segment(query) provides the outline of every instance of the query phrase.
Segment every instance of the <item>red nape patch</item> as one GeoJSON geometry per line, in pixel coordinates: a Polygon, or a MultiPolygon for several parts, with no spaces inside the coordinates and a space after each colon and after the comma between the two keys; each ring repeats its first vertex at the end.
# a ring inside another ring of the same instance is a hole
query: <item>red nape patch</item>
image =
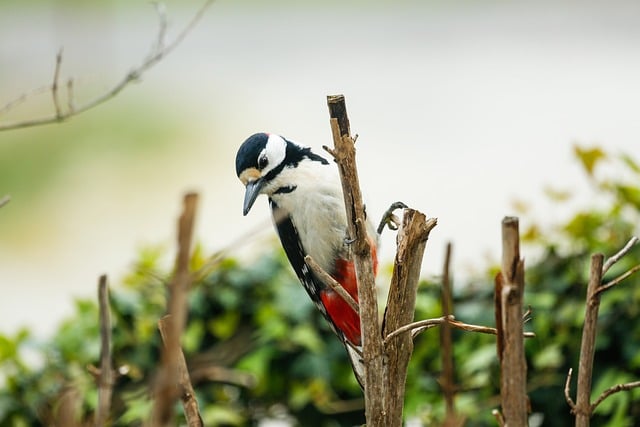
{"type": "MultiPolygon", "coordinates": [[[[329,316],[337,327],[353,345],[361,345],[361,335],[360,320],[358,314],[336,293],[329,289],[322,292],[320,296],[329,316]]],[[[357,281],[354,263],[343,259],[337,259],[335,272],[332,276],[349,294],[358,303],[357,281]]],[[[376,246],[370,241],[373,263],[374,276],[377,274],[377,259],[376,246]]]]}

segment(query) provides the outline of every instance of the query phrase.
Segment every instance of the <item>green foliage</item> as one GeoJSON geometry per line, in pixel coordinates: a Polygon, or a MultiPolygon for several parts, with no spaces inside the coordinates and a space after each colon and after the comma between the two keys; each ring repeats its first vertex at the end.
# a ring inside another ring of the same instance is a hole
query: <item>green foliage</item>
{"type": "MultiPolygon", "coordinates": [[[[212,273],[195,284],[189,296],[189,319],[182,340],[205,425],[250,426],[267,417],[286,419],[295,425],[316,426],[356,425],[363,422],[362,397],[341,344],[327,326],[295,278],[281,252],[275,252],[244,266],[232,259],[223,259],[212,273]]],[[[525,237],[542,249],[538,259],[528,265],[526,303],[533,308],[533,321],[526,327],[538,336],[526,342],[530,395],[532,411],[543,415],[543,426],[570,426],[573,420],[562,393],[568,368],[577,369],[590,253],[599,252],[611,255],[622,247],[640,224],[640,167],[628,156],[614,156],[599,149],[576,148],[575,152],[602,203],[579,212],[564,223],[547,226],[532,224],[525,237]],[[607,178],[605,166],[613,166],[615,173],[607,178]]],[[[77,301],[75,315],[61,325],[50,341],[37,342],[24,330],[12,335],[0,335],[0,373],[4,386],[0,391],[0,426],[52,425],[57,418],[62,398],[71,394],[79,399],[79,420],[89,422],[97,402],[96,382],[86,366],[99,364],[98,310],[96,301],[77,301]]],[[[141,425],[151,409],[149,391],[158,365],[160,340],[156,322],[165,312],[166,285],[170,272],[160,268],[166,254],[164,248],[145,248],[121,287],[112,287],[113,359],[119,374],[112,403],[113,426],[141,425]]],[[[635,276],[603,294],[595,359],[594,396],[617,383],[638,380],[640,372],[640,282],[635,276]]],[[[494,336],[454,331],[454,352],[458,393],[456,397],[457,410],[474,426],[495,426],[491,411],[498,406],[499,378],[494,336]]],[[[441,369],[439,331],[432,328],[416,338],[414,356],[409,367],[405,414],[428,425],[443,421],[445,410],[438,379],[441,369]]],[[[455,290],[455,317],[472,324],[493,325],[492,274],[455,290]]],[[[594,425],[627,426],[640,417],[640,390],[615,394],[598,407],[593,420],[594,425]]],[[[441,313],[439,286],[422,282],[417,299],[416,318],[438,317],[441,313]]],[[[607,281],[639,262],[637,248],[606,276],[607,281]]],[[[557,203],[570,202],[571,192],[550,190],[546,193],[557,203]]],[[[191,260],[192,270],[202,267],[207,260],[198,246],[191,260]]]]}

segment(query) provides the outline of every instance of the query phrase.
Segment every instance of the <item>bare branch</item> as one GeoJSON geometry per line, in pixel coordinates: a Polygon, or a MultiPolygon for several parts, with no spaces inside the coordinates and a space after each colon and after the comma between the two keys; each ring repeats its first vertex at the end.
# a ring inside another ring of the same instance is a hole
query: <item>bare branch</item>
{"type": "Polygon", "coordinates": [[[386,335],[384,340],[385,346],[394,338],[401,334],[405,333],[409,331],[416,332],[412,335],[414,336],[418,334],[423,331],[442,324],[453,318],[453,316],[444,316],[437,318],[430,319],[426,319],[410,323],[400,327],[386,335]]]}
{"type": "MultiPolygon", "coordinates": [[[[422,260],[429,234],[438,222],[433,218],[427,219],[423,213],[406,207],[402,218],[402,222],[397,234],[397,249],[382,327],[382,336],[386,335],[388,331],[395,331],[399,327],[414,320],[416,298],[422,260]]],[[[386,392],[390,397],[387,402],[387,425],[402,425],[402,418],[407,370],[409,360],[413,351],[413,340],[410,334],[406,334],[386,343],[385,353],[387,360],[387,368],[385,382],[386,392]]]]}
{"type": "MultiPolygon", "coordinates": [[[[198,404],[193,386],[191,382],[187,366],[183,351],[178,347],[177,359],[178,379],[181,389],[181,398],[188,427],[203,427],[203,421],[200,415],[198,404]]],[[[171,325],[170,314],[158,320],[158,327],[160,331],[163,342],[167,343],[167,331],[171,325]]]]}
{"type": "Polygon", "coordinates": [[[501,309],[501,326],[503,334],[502,358],[500,359],[501,371],[501,407],[506,425],[521,426],[527,425],[528,399],[526,392],[526,375],[527,367],[524,352],[523,325],[524,267],[524,261],[520,258],[519,237],[519,222],[517,217],[505,217],[502,222],[502,260],[501,275],[502,285],[499,297],[501,309]]]}
{"type": "Polygon", "coordinates": [[[6,195],[1,198],[0,199],[0,208],[4,206],[10,202],[11,198],[9,195],[6,195]]]}
{"type": "Polygon", "coordinates": [[[180,338],[186,322],[187,312],[187,295],[191,282],[191,276],[189,272],[189,261],[198,196],[194,193],[187,193],[184,198],[183,211],[178,222],[178,251],[174,276],[169,288],[169,293],[167,303],[167,311],[171,316],[165,329],[165,344],[161,356],[161,364],[154,390],[155,398],[150,425],[157,426],[167,426],[172,424],[173,412],[173,402],[181,395],[180,378],[180,338]]]}
{"type": "Polygon", "coordinates": [[[605,291],[618,284],[635,273],[640,270],[640,265],[637,265],[632,268],[614,279],[607,283],[598,287],[595,294],[599,294],[605,291]]]}
{"type": "Polygon", "coordinates": [[[566,379],[564,390],[565,399],[571,409],[571,412],[574,413],[575,411],[575,403],[571,397],[570,394],[570,384],[572,376],[572,368],[570,368],[566,379]]]}
{"type": "Polygon", "coordinates": [[[98,381],[98,404],[95,414],[95,423],[96,427],[105,426],[109,417],[115,374],[112,367],[111,348],[111,339],[112,335],[111,326],[109,302],[107,276],[102,274],[99,279],[98,293],[100,320],[101,350],[100,353],[100,367],[98,381]]]}
{"type": "Polygon", "coordinates": [[[600,302],[600,295],[597,291],[602,279],[603,263],[604,256],[601,254],[596,254],[591,256],[590,275],[587,292],[584,324],[582,334],[577,385],[577,392],[575,409],[576,419],[576,427],[588,427],[591,414],[591,409],[590,400],[597,328],[597,321],[600,302]]]}
{"type": "Polygon", "coordinates": [[[335,149],[333,153],[339,170],[343,191],[349,239],[353,239],[353,257],[358,283],[358,299],[360,306],[360,316],[362,328],[363,354],[365,369],[365,416],[369,427],[385,426],[386,413],[383,375],[384,369],[384,349],[378,315],[378,306],[375,289],[375,283],[370,243],[367,236],[364,210],[355,159],[355,146],[351,136],[344,95],[327,96],[333,141],[335,149]]]}
{"type": "Polygon", "coordinates": [[[605,261],[603,268],[602,275],[604,276],[608,270],[624,256],[631,250],[633,246],[637,244],[640,240],[637,236],[633,236],[621,250],[617,253],[605,261]]]}
{"type": "MultiPolygon", "coordinates": [[[[74,104],[71,78],[67,84],[69,97],[67,110],[63,111],[60,105],[58,97],[58,86],[59,72],[62,60],[61,50],[57,57],[53,84],[44,88],[51,91],[55,110],[54,114],[38,118],[4,124],[0,124],[0,131],[5,131],[56,123],[65,121],[99,105],[113,98],[117,95],[131,83],[140,79],[142,75],[174,50],[197,24],[214,0],[206,0],[203,5],[189,22],[176,37],[173,41],[165,45],[164,41],[166,28],[166,18],[159,10],[160,26],[158,36],[150,52],[144,61],[137,67],[131,70],[117,83],[108,91],[74,109],[74,104]]],[[[27,98],[30,94],[24,94],[5,105],[0,112],[6,112],[27,98]]]]}
{"type": "Polygon", "coordinates": [[[492,411],[492,415],[493,415],[497,422],[499,427],[503,427],[506,425],[504,417],[502,413],[497,409],[493,409],[492,411]]]}
{"type": "Polygon", "coordinates": [[[357,314],[359,312],[359,308],[358,304],[344,288],[330,275],[321,268],[320,265],[315,262],[311,256],[307,255],[304,259],[305,262],[316,276],[326,285],[336,292],[357,314]]]}
{"type": "MultiPolygon", "coordinates": [[[[444,395],[446,412],[445,421],[445,425],[453,423],[456,418],[455,413],[455,394],[456,388],[454,374],[455,376],[454,365],[452,328],[449,323],[445,321],[440,330],[440,336],[442,373],[439,379],[440,386],[444,395]]],[[[450,274],[450,269],[452,248],[452,244],[448,242],[445,249],[445,257],[443,265],[442,282],[442,292],[441,299],[443,316],[448,316],[452,314],[453,310],[453,301],[450,274]]]]}
{"type": "Polygon", "coordinates": [[[55,110],[55,116],[58,120],[62,115],[62,113],[59,100],[58,91],[60,70],[62,61],[62,55],[63,49],[61,48],[58,52],[56,56],[56,60],[53,80],[51,88],[52,97],[55,110]]]}
{"type": "MultiPolygon", "coordinates": [[[[395,336],[408,331],[412,331],[413,338],[414,337],[425,330],[442,324],[447,323],[453,328],[469,332],[473,332],[493,335],[497,335],[497,329],[491,327],[469,324],[458,321],[453,315],[449,315],[431,319],[426,319],[410,323],[398,328],[390,333],[385,338],[385,343],[395,336]]],[[[531,332],[523,332],[523,337],[527,338],[531,338],[535,337],[535,333],[531,332]]]]}
{"type": "Polygon", "coordinates": [[[591,412],[593,413],[598,405],[608,397],[611,395],[621,391],[627,391],[636,388],[640,388],[640,381],[633,382],[622,384],[618,384],[609,388],[602,393],[591,406],[591,412]]]}

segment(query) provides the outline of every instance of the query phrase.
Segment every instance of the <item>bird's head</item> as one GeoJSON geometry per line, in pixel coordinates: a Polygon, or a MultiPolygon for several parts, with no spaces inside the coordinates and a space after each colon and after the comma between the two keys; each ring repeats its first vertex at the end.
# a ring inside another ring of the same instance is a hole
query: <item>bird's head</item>
{"type": "Polygon", "coordinates": [[[256,133],[245,140],[238,150],[236,157],[236,174],[246,188],[243,206],[243,214],[247,215],[259,194],[266,194],[270,196],[274,193],[282,193],[295,190],[296,169],[302,161],[309,160],[326,165],[328,161],[322,157],[312,152],[310,148],[302,146],[275,134],[265,133],[256,133]],[[284,169],[288,173],[282,173],[284,169]]]}
{"type": "Polygon", "coordinates": [[[278,135],[265,133],[256,133],[245,140],[239,149],[236,156],[236,172],[241,182],[245,185],[246,189],[243,207],[243,215],[247,214],[256,200],[257,196],[269,188],[268,184],[280,171],[284,165],[287,149],[287,141],[278,135]]]}

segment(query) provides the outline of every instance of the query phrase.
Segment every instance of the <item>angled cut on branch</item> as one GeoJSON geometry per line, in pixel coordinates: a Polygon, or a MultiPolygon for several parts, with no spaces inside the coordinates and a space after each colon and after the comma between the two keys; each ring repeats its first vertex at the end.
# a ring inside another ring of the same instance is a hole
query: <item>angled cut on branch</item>
{"type": "Polygon", "coordinates": [[[66,83],[67,93],[66,92],[67,105],[64,109],[60,97],[61,78],[60,77],[63,58],[61,49],[57,52],[52,82],[50,85],[24,93],[15,99],[10,101],[0,108],[0,114],[6,113],[25,101],[32,95],[49,91],[51,93],[54,112],[43,117],[8,123],[0,123],[0,131],[6,131],[62,122],[93,108],[115,97],[130,84],[140,79],[142,75],[174,50],[200,21],[214,0],[206,0],[202,7],[200,8],[189,22],[168,45],[165,40],[167,23],[166,15],[162,6],[156,5],[160,24],[158,34],[149,53],[142,63],[128,72],[122,79],[106,92],[85,103],[76,106],[73,89],[73,78],[68,79],[66,83]]]}
{"type": "MultiPolygon", "coordinates": [[[[390,331],[395,331],[400,327],[414,320],[416,298],[422,260],[428,238],[431,231],[437,224],[437,220],[433,218],[427,219],[423,213],[407,208],[404,213],[397,237],[397,250],[382,328],[383,338],[390,331]]],[[[385,351],[387,360],[386,385],[386,392],[394,398],[388,399],[386,408],[389,425],[402,425],[402,419],[406,378],[409,360],[413,352],[413,340],[410,333],[406,333],[391,340],[385,340],[385,351]]]]}
{"type": "Polygon", "coordinates": [[[378,307],[375,289],[375,281],[370,246],[367,238],[365,216],[355,159],[355,142],[351,136],[344,95],[333,95],[327,97],[334,146],[333,150],[324,147],[336,159],[342,184],[347,218],[348,238],[352,243],[354,262],[358,284],[358,296],[362,329],[363,353],[365,368],[365,415],[368,425],[373,427],[389,425],[385,422],[386,413],[383,378],[384,358],[382,337],[378,319],[378,307]]]}
{"type": "Polygon", "coordinates": [[[524,261],[520,258],[519,237],[519,222],[517,217],[505,217],[502,222],[502,264],[501,273],[497,275],[495,300],[496,304],[496,323],[498,334],[498,349],[501,371],[501,404],[505,425],[512,426],[527,426],[528,410],[528,398],[526,392],[526,376],[527,368],[524,351],[523,316],[524,274],[524,261]]]}

